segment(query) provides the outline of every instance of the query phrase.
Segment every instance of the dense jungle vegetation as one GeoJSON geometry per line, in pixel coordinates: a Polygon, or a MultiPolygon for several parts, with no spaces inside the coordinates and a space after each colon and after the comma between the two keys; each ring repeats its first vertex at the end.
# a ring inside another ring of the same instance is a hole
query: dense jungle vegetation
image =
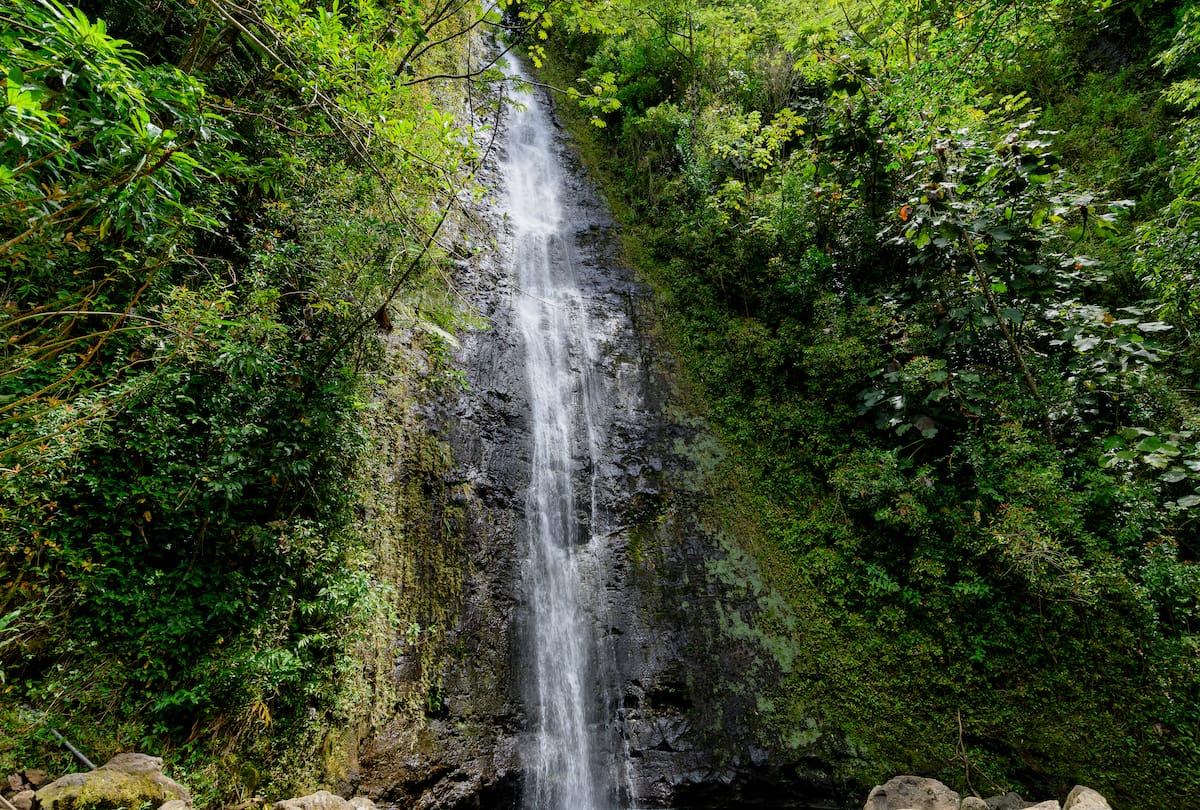
{"type": "Polygon", "coordinates": [[[445,269],[465,245],[456,225],[488,144],[482,134],[499,105],[486,85],[498,75],[470,33],[480,22],[474,5],[353,3],[97,0],[74,8],[52,0],[1,0],[0,79],[6,97],[0,142],[0,625],[0,768],[68,765],[49,729],[55,727],[100,762],[119,749],[167,753],[178,776],[209,798],[237,799],[263,786],[317,781],[344,752],[339,732],[396,707],[372,679],[370,651],[409,626],[413,596],[396,594],[362,526],[370,464],[373,388],[415,397],[456,383],[446,359],[456,314],[445,269]],[[389,360],[379,336],[395,328],[414,368],[389,360]]]}
{"type": "MultiPolygon", "coordinates": [[[[867,0],[606,0],[509,6],[505,15],[597,126],[581,135],[618,208],[632,257],[657,290],[666,330],[707,413],[735,452],[770,580],[792,604],[786,681],[762,713],[801,752],[813,741],[795,728],[837,729],[850,744],[862,780],[908,771],[936,774],[963,790],[1092,784],[1123,808],[1200,806],[1200,349],[1195,331],[1200,308],[1200,5],[1149,0],[939,0],[890,3],[867,0]]],[[[375,633],[422,629],[380,582],[360,525],[372,386],[385,371],[421,380],[429,396],[454,396],[455,372],[448,365],[454,224],[485,154],[495,72],[470,33],[498,25],[468,2],[133,0],[0,0],[0,65],[6,101],[0,138],[0,703],[0,768],[50,755],[49,724],[97,754],[131,746],[169,755],[183,779],[215,800],[315,778],[314,749],[336,757],[336,730],[367,721],[382,700],[358,660],[375,633]],[[388,371],[380,335],[395,325],[421,345],[414,368],[388,371]]]]}
{"type": "Polygon", "coordinates": [[[547,50],[598,128],[586,142],[625,223],[631,255],[657,289],[667,330],[713,420],[739,455],[775,584],[793,603],[784,689],[762,707],[802,751],[810,740],[796,728],[841,729],[869,772],[927,772],[982,795],[1014,786],[1061,793],[1076,781],[1097,786],[1121,808],[1200,804],[1200,347],[1197,341],[1200,204],[1200,6],[1191,3],[992,0],[899,3],[756,0],[702,3],[616,0],[568,12],[547,50]]]}

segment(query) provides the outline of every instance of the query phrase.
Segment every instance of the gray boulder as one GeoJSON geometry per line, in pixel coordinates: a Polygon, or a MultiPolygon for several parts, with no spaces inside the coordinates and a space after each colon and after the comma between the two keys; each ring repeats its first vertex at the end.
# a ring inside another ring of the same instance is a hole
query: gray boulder
{"type": "Polygon", "coordinates": [[[357,796],[349,799],[349,804],[356,810],[376,810],[376,804],[370,799],[363,796],[357,796]]]}
{"type": "Polygon", "coordinates": [[[1063,810],[1113,810],[1103,795],[1092,789],[1081,785],[1076,785],[1067,797],[1063,810]]]}
{"type": "Polygon", "coordinates": [[[41,810],[115,810],[146,805],[158,806],[170,800],[180,800],[190,807],[191,795],[184,787],[162,774],[162,758],[136,753],[123,753],[115,756],[100,768],[86,773],[69,774],[39,789],[35,795],[37,807],[41,810]]]}
{"type": "Polygon", "coordinates": [[[881,786],[876,786],[869,795],[864,810],[959,810],[960,798],[958,794],[939,781],[915,776],[897,776],[881,786]]]}
{"type": "Polygon", "coordinates": [[[273,804],[273,810],[353,810],[353,805],[347,800],[328,791],[322,790],[306,796],[288,799],[273,804]]]}
{"type": "Polygon", "coordinates": [[[989,810],[1022,810],[1028,805],[1019,794],[1010,791],[1001,796],[990,797],[986,800],[986,804],[989,810]]]}
{"type": "Polygon", "coordinates": [[[1050,800],[1026,806],[1025,810],[1062,810],[1060,803],[1056,800],[1050,800]]]}
{"type": "Polygon", "coordinates": [[[970,796],[963,799],[959,810],[988,810],[988,806],[985,800],[974,796],[970,796]]]}
{"type": "Polygon", "coordinates": [[[33,790],[22,790],[11,797],[11,805],[18,810],[31,810],[35,794],[33,790]]]}

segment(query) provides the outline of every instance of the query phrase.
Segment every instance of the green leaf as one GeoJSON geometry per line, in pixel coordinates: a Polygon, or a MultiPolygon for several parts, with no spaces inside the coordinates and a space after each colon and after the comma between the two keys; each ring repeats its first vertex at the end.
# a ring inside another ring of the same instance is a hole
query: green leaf
{"type": "Polygon", "coordinates": [[[20,609],[16,609],[5,615],[0,617],[0,632],[4,632],[9,625],[13,624],[20,615],[21,611],[20,609]]]}
{"type": "Polygon", "coordinates": [[[1118,431],[1118,435],[1128,441],[1132,441],[1141,437],[1154,435],[1153,431],[1140,427],[1127,427],[1118,431]]]}
{"type": "Polygon", "coordinates": [[[1150,436],[1143,439],[1136,445],[1136,449],[1141,452],[1146,453],[1158,452],[1167,445],[1157,436],[1150,436]]]}
{"type": "Polygon", "coordinates": [[[1166,454],[1158,453],[1153,453],[1143,457],[1143,462],[1155,469],[1165,469],[1170,463],[1166,454]]]}

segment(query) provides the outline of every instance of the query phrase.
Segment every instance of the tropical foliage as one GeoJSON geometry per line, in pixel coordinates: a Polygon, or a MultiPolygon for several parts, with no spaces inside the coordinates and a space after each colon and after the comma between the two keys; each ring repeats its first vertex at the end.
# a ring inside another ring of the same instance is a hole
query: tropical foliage
{"type": "MultiPolygon", "coordinates": [[[[97,757],[120,746],[193,752],[201,764],[218,751],[257,750],[279,779],[296,778],[286,745],[369,712],[353,656],[356,635],[395,609],[370,573],[370,542],[353,531],[364,436],[365,375],[379,365],[382,332],[397,326],[427,334],[435,379],[452,314],[440,268],[450,254],[456,208],[470,199],[492,102],[480,92],[491,67],[468,35],[480,20],[459,3],[429,6],[185,3],[97,2],[77,9],[52,0],[5,0],[0,5],[0,80],[6,103],[0,140],[0,645],[1,758],[49,737],[48,724],[64,729],[97,757]],[[439,90],[449,84],[464,103],[447,105],[439,90]]],[[[217,795],[255,786],[227,776],[217,795]]]]}
{"type": "Polygon", "coordinates": [[[561,64],[578,74],[599,155],[632,229],[631,249],[665,301],[673,340],[717,421],[750,472],[777,584],[804,617],[791,641],[814,662],[775,698],[781,740],[813,717],[842,732],[885,774],[912,768],[940,773],[961,787],[1047,789],[1080,780],[1102,786],[1123,806],[1155,807],[1199,798],[1200,570],[1196,565],[1200,485],[1194,320],[1197,10],[1163,3],[803,3],[786,0],[683,4],[653,0],[612,0],[608,28],[567,22],[552,39],[561,64]]]}
{"type": "Polygon", "coordinates": [[[0,0],[0,269],[0,726],[0,763],[47,739],[46,721],[100,750],[132,745],[172,753],[211,796],[230,799],[267,780],[297,780],[296,741],[370,715],[372,696],[349,652],[370,628],[409,620],[375,577],[369,546],[356,530],[369,384],[384,363],[380,336],[399,324],[429,350],[420,373],[429,384],[456,382],[444,349],[455,318],[443,270],[457,248],[456,210],[471,197],[493,112],[494,52],[481,49],[477,33],[502,24],[523,33],[533,58],[565,69],[624,214],[634,253],[661,297],[671,337],[710,415],[738,454],[772,580],[801,620],[783,624],[786,680],[761,706],[794,756],[829,756],[836,731],[846,778],[867,780],[899,771],[936,772],[964,789],[1049,788],[1084,780],[1130,808],[1200,803],[1200,417],[1195,329],[1200,187],[1200,10],[1159,0],[919,2],[597,0],[589,3],[504,3],[488,14],[472,3],[124,0],[0,0]],[[221,781],[202,765],[230,756],[221,781]]]}

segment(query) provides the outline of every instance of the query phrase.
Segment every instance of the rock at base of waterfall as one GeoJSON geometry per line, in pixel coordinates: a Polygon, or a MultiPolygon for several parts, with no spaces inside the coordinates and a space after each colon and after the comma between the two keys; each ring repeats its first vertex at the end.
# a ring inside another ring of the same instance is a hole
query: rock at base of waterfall
{"type": "Polygon", "coordinates": [[[1063,810],[1111,810],[1111,806],[1101,794],[1090,788],[1080,785],[1076,785],[1067,797],[1063,810]]]}
{"type": "Polygon", "coordinates": [[[1022,810],[1028,805],[1019,794],[1010,791],[1001,796],[990,797],[986,800],[986,804],[989,810],[1022,810]]]}
{"type": "Polygon", "coordinates": [[[352,810],[352,804],[344,798],[325,790],[321,790],[305,796],[287,799],[274,803],[273,810],[352,810]]]}
{"type": "Polygon", "coordinates": [[[883,785],[874,787],[869,796],[863,810],[960,810],[960,795],[942,783],[936,780],[912,776],[897,776],[883,785]]]}
{"type": "Polygon", "coordinates": [[[162,774],[162,758],[136,753],[123,753],[115,756],[104,765],[90,772],[69,774],[38,790],[35,795],[37,806],[42,810],[101,810],[147,805],[158,806],[170,800],[179,800],[190,806],[192,797],[184,787],[162,774]]]}
{"type": "Polygon", "coordinates": [[[370,799],[363,796],[357,796],[348,800],[342,797],[325,790],[321,790],[305,796],[282,800],[272,805],[272,810],[376,810],[376,804],[370,799]]]}
{"type": "Polygon", "coordinates": [[[1010,792],[985,799],[970,795],[959,802],[959,796],[939,781],[913,776],[899,776],[872,790],[864,810],[1113,810],[1106,799],[1095,790],[1079,785],[1072,790],[1063,804],[1056,800],[1046,800],[1039,803],[1026,801],[1018,793],[1010,792]]]}

